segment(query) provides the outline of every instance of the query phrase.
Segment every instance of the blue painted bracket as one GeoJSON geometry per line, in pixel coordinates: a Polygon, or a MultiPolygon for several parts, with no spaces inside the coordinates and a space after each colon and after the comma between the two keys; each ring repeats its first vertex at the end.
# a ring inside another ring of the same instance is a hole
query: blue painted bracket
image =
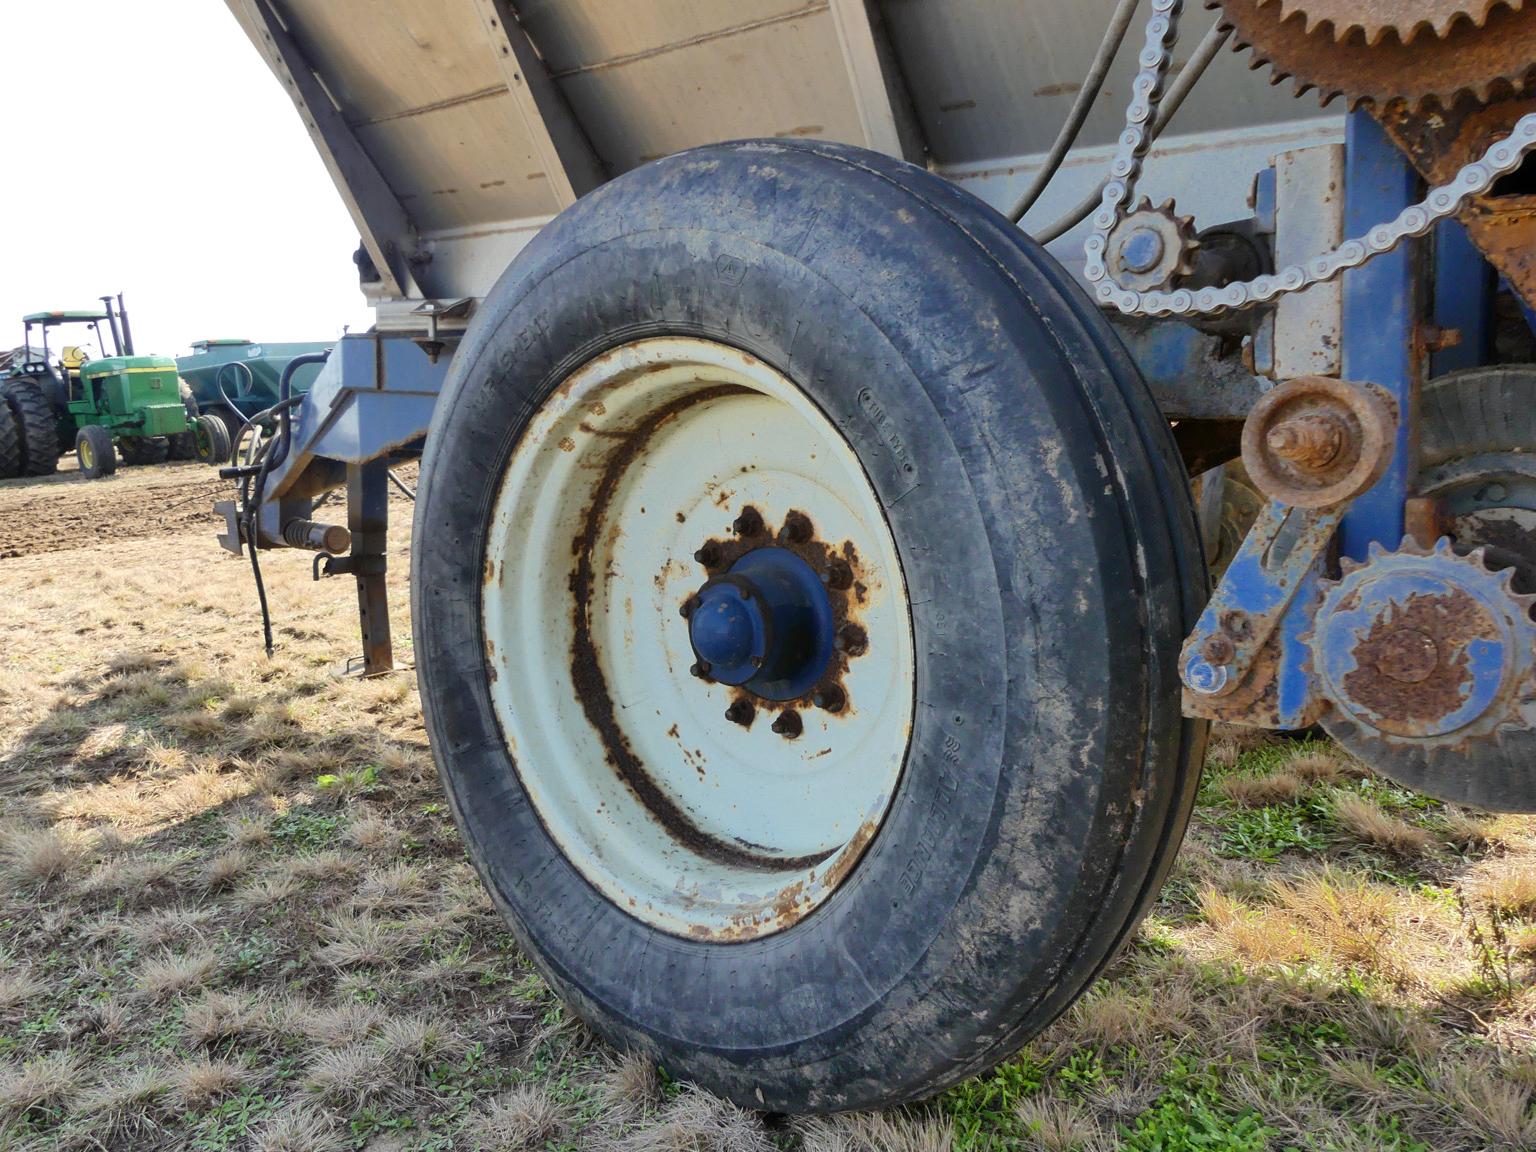
{"type": "Polygon", "coordinates": [[[1318,585],[1327,549],[1345,514],[1345,505],[1323,510],[1302,509],[1271,502],[1257,518],[1184,648],[1180,666],[1186,689],[1184,697],[1185,713],[1238,723],[1291,730],[1305,728],[1316,722],[1320,705],[1311,689],[1304,638],[1318,599],[1318,585]]]}
{"type": "MultiPolygon", "coordinates": [[[[1420,342],[1421,286],[1425,283],[1422,244],[1408,244],[1344,275],[1342,374],[1347,381],[1376,384],[1391,395],[1400,414],[1392,461],[1379,483],[1348,505],[1314,512],[1272,504],[1254,526],[1185,647],[1182,662],[1186,712],[1247,724],[1294,729],[1316,722],[1323,700],[1311,669],[1314,655],[1309,641],[1319,600],[1318,583],[1335,537],[1340,555],[1363,562],[1373,546],[1395,551],[1404,537],[1406,504],[1415,472],[1419,397],[1425,359],[1420,342]]],[[[1354,237],[1395,216],[1417,198],[1420,184],[1411,166],[1367,113],[1349,117],[1346,139],[1345,232],[1354,237]]],[[[1434,284],[1437,322],[1462,331],[1462,345],[1446,351],[1438,365],[1448,370],[1481,362],[1486,356],[1489,297],[1488,267],[1457,225],[1440,230],[1434,284]]]]}

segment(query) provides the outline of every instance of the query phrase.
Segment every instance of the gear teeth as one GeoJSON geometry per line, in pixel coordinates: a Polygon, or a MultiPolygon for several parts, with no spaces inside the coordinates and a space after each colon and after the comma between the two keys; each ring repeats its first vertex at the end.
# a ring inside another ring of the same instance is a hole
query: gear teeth
{"type": "Polygon", "coordinates": [[[1447,112],[1466,97],[1485,104],[1503,95],[1519,93],[1536,78],[1536,59],[1526,66],[1515,61],[1536,56],[1536,0],[1463,0],[1447,12],[1444,0],[1423,6],[1439,10],[1390,20],[1391,12],[1367,23],[1349,5],[1358,0],[1216,0],[1205,0],[1205,8],[1218,10],[1217,27],[1229,31],[1229,47],[1236,52],[1250,52],[1249,71],[1270,67],[1270,85],[1292,81],[1290,90],[1296,98],[1316,90],[1321,108],[1342,97],[1350,111],[1396,101],[1419,113],[1447,112]],[[1406,48],[1424,55],[1423,73],[1406,67],[1386,71],[1373,51],[1400,58],[1406,48]],[[1419,86],[1427,76],[1443,77],[1444,91],[1429,91],[1419,86]],[[1484,30],[1495,13],[1507,15],[1497,32],[1484,30]],[[1489,58],[1485,71],[1472,61],[1473,52],[1489,58]],[[1299,74],[1317,69],[1322,81],[1299,74]]]}
{"type": "Polygon", "coordinates": [[[1342,14],[1328,11],[1339,0],[1321,0],[1324,11],[1319,13],[1303,0],[1260,0],[1261,6],[1279,5],[1279,19],[1283,22],[1299,18],[1307,35],[1330,35],[1337,44],[1357,36],[1366,48],[1375,47],[1390,33],[1402,44],[1409,45],[1421,35],[1428,34],[1443,40],[1463,22],[1480,29],[1495,9],[1502,8],[1521,9],[1525,0],[1468,0],[1452,9],[1408,18],[1412,23],[1384,18],[1368,22],[1359,18],[1359,13],[1342,14]]]}

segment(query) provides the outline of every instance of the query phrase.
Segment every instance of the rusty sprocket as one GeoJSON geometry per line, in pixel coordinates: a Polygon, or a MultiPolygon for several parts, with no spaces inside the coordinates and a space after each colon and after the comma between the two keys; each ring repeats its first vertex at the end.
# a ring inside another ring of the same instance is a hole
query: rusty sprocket
{"type": "MultiPolygon", "coordinates": [[[[1434,104],[1446,108],[1464,93],[1485,101],[1496,95],[1520,89],[1536,72],[1536,8],[1467,0],[1417,5],[1426,14],[1461,7],[1464,17],[1440,25],[1433,16],[1424,18],[1444,35],[1412,35],[1424,22],[1407,28],[1408,36],[1382,35],[1373,43],[1364,29],[1351,30],[1342,39],[1305,0],[1206,0],[1207,6],[1221,9],[1220,22],[1233,30],[1233,47],[1252,49],[1254,67],[1269,64],[1276,83],[1291,78],[1298,94],[1315,88],[1325,102],[1341,96],[1352,106],[1401,101],[1412,109],[1434,104]],[[1472,12],[1487,8],[1481,23],[1471,17],[1472,12]]],[[[1356,0],[1358,9],[1408,7],[1407,0],[1356,0]]],[[[1342,0],[1324,0],[1324,10],[1343,9],[1342,0]]]]}
{"type": "Polygon", "coordinates": [[[1309,34],[1326,27],[1338,41],[1356,35],[1374,47],[1389,32],[1406,45],[1425,32],[1444,39],[1459,21],[1481,26],[1496,7],[1522,8],[1525,0],[1262,0],[1272,8],[1278,5],[1280,20],[1300,18],[1309,34]]]}

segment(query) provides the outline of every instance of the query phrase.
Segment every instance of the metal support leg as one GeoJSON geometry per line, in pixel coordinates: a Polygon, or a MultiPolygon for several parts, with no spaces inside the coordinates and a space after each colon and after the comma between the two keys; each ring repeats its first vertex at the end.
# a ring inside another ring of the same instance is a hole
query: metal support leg
{"type": "Polygon", "coordinates": [[[386,585],[389,476],[387,458],[361,464],[348,464],[347,469],[348,522],[352,540],[349,567],[356,579],[365,677],[381,675],[393,671],[394,663],[386,585]]]}

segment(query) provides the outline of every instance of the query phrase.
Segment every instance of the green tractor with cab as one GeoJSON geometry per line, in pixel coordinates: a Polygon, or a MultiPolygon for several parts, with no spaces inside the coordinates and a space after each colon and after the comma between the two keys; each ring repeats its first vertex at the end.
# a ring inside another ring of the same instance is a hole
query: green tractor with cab
{"type": "Polygon", "coordinates": [[[137,355],[121,295],[102,297],[102,310],[40,312],[23,317],[24,345],[0,358],[0,479],[52,474],[61,454],[73,446],[83,477],[94,479],[116,472],[119,452],[125,464],[158,464],[170,459],[215,459],[228,440],[223,428],[200,416],[190,392],[179,378],[176,361],[170,357],[137,355]],[[60,344],[56,356],[49,345],[54,329],[89,329],[90,343],[60,344]]]}

